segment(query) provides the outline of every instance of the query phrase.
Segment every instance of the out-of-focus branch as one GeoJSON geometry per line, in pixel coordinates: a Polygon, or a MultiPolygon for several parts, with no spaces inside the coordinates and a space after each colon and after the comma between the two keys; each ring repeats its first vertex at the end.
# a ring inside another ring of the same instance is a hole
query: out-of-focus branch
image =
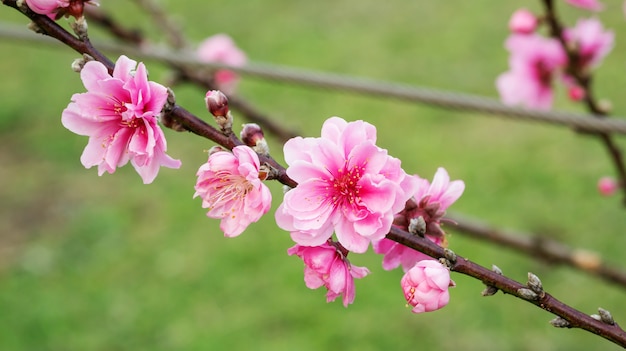
{"type": "MultiPolygon", "coordinates": [[[[261,63],[250,63],[242,68],[223,64],[203,62],[194,57],[193,53],[177,52],[159,47],[151,47],[146,45],[139,47],[99,41],[97,46],[104,51],[132,56],[138,59],[159,61],[199,70],[227,69],[244,75],[283,82],[362,94],[378,98],[391,98],[416,103],[420,103],[467,112],[480,112],[480,115],[491,115],[516,120],[532,121],[564,126],[577,130],[593,133],[626,134],[626,121],[621,117],[598,119],[589,118],[587,114],[559,111],[532,110],[504,105],[494,99],[455,92],[444,91],[385,81],[352,77],[348,76],[261,63]]],[[[17,40],[22,43],[33,42],[53,44],[52,40],[6,25],[0,25],[0,37],[17,40]]]]}
{"type": "MultiPolygon", "coordinates": [[[[261,125],[265,131],[270,133],[277,137],[283,143],[289,139],[295,137],[297,134],[261,112],[249,102],[237,95],[231,94],[229,97],[229,105],[238,111],[250,121],[261,125]]],[[[157,4],[150,0],[135,0],[151,14],[155,24],[159,24],[163,21],[169,24],[161,28],[168,33],[170,44],[175,48],[174,52],[184,52],[190,55],[190,51],[186,45],[186,41],[181,33],[176,26],[169,21],[169,17],[159,8],[157,4]]],[[[185,80],[197,85],[207,90],[216,90],[217,86],[214,84],[212,72],[202,72],[184,65],[169,61],[169,65],[178,72],[177,80],[185,80]]],[[[122,25],[116,22],[110,17],[103,14],[98,10],[91,10],[95,14],[91,19],[97,24],[109,29],[111,33],[119,39],[132,42],[132,38],[125,34],[128,32],[122,25]]],[[[139,38],[142,43],[146,42],[145,38],[140,36],[139,38]]]]}
{"type": "MultiPolygon", "coordinates": [[[[564,33],[563,27],[557,15],[553,0],[543,0],[544,7],[546,12],[545,19],[549,26],[550,30],[550,35],[560,43],[568,58],[568,66],[566,70],[567,74],[574,78],[577,83],[585,90],[585,103],[589,111],[597,118],[601,118],[606,117],[607,111],[603,110],[594,98],[592,82],[592,75],[586,70],[582,68],[585,66],[580,64],[581,57],[577,50],[567,43],[564,33]]],[[[621,150],[608,132],[598,132],[595,133],[605,146],[610,158],[614,165],[623,193],[623,198],[622,202],[626,207],[626,167],[621,150]]]]}
{"type": "Polygon", "coordinates": [[[154,27],[159,29],[165,33],[170,46],[177,49],[182,49],[188,46],[187,41],[180,29],[178,27],[156,2],[152,0],[133,0],[151,16],[155,25],[154,27]]]}
{"type": "Polygon", "coordinates": [[[143,36],[139,29],[128,29],[120,25],[111,17],[97,8],[92,6],[85,6],[84,12],[89,21],[97,23],[110,32],[116,37],[128,43],[140,45],[144,42],[143,36]]]}
{"type": "Polygon", "coordinates": [[[592,251],[581,249],[572,249],[561,243],[547,237],[529,233],[524,233],[496,228],[478,220],[468,218],[459,214],[451,214],[446,217],[457,223],[449,228],[453,231],[470,237],[489,242],[535,257],[547,263],[564,265],[581,270],[615,284],[626,287],[626,272],[610,266],[603,262],[600,255],[592,251]]]}

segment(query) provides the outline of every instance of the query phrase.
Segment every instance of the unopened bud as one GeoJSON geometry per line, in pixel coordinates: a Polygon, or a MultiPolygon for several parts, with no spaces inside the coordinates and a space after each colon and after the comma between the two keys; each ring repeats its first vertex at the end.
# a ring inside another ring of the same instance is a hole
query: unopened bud
{"type": "Polygon", "coordinates": [[[45,31],[40,28],[35,22],[30,22],[28,25],[28,29],[36,33],[41,34],[45,34],[45,31]]]}
{"type": "Polygon", "coordinates": [[[213,116],[218,117],[226,117],[229,111],[228,100],[225,94],[218,90],[208,90],[205,96],[205,100],[206,106],[208,110],[213,116]]]}
{"type": "Polygon", "coordinates": [[[449,260],[449,261],[453,263],[456,262],[457,258],[457,255],[451,250],[447,248],[445,248],[444,251],[445,258],[449,260]]]}
{"type": "Polygon", "coordinates": [[[243,128],[240,134],[241,140],[247,145],[253,148],[257,153],[265,155],[269,155],[269,147],[264,137],[264,134],[261,127],[257,124],[253,123],[243,124],[243,128]]]}
{"type": "Polygon", "coordinates": [[[522,298],[531,301],[538,300],[540,296],[531,290],[526,288],[519,288],[517,291],[518,295],[522,298]]]}
{"type": "Polygon", "coordinates": [[[613,177],[606,176],[601,178],[600,178],[597,184],[597,188],[601,195],[606,196],[610,196],[616,193],[616,192],[619,188],[619,184],[618,183],[613,177]]]}
{"type": "Polygon", "coordinates": [[[495,295],[499,290],[499,289],[493,286],[486,286],[486,287],[481,293],[481,295],[486,297],[495,295]]]}
{"type": "Polygon", "coordinates": [[[570,322],[561,317],[557,317],[549,321],[550,324],[555,327],[560,328],[569,328],[570,326],[570,322]]]}
{"type": "Polygon", "coordinates": [[[493,264],[492,265],[492,272],[493,270],[496,274],[501,275],[503,275],[503,273],[501,269],[497,266],[493,264]]]}
{"type": "Polygon", "coordinates": [[[415,218],[411,218],[409,222],[408,229],[409,232],[415,235],[424,236],[426,231],[426,223],[423,217],[421,216],[415,218]]]}
{"type": "Polygon", "coordinates": [[[603,99],[598,102],[597,106],[600,111],[605,114],[609,114],[611,111],[613,107],[612,103],[609,100],[603,99]]]}
{"type": "Polygon", "coordinates": [[[205,100],[206,106],[208,110],[215,118],[216,122],[224,133],[232,133],[232,127],[233,119],[228,106],[228,100],[225,94],[220,91],[216,90],[211,90],[206,93],[205,100]]]}
{"type": "Polygon", "coordinates": [[[66,10],[67,14],[68,14],[78,19],[80,18],[84,18],[83,16],[84,6],[84,2],[82,1],[70,1],[70,3],[66,10]]]}
{"type": "Polygon", "coordinates": [[[585,98],[586,94],[586,93],[585,89],[577,85],[575,85],[568,88],[568,94],[569,98],[573,101],[580,101],[585,98]]]}
{"type": "Polygon", "coordinates": [[[84,16],[82,16],[82,9],[81,11],[81,16],[77,17],[76,21],[70,24],[75,34],[81,39],[86,39],[88,36],[88,27],[87,22],[84,16]]]}
{"type": "Polygon", "coordinates": [[[263,181],[267,179],[271,172],[271,168],[270,166],[266,164],[262,164],[259,168],[258,178],[263,181]]]}
{"type": "Polygon", "coordinates": [[[600,308],[598,308],[598,310],[601,321],[605,323],[610,325],[614,325],[616,323],[615,322],[610,312],[607,310],[600,308]]]}
{"type": "Polygon", "coordinates": [[[72,70],[77,73],[81,72],[86,63],[90,61],[93,61],[94,59],[93,57],[87,54],[83,54],[83,56],[74,60],[71,65],[72,70]]]}
{"type": "Polygon", "coordinates": [[[517,9],[513,14],[509,22],[509,29],[512,33],[521,34],[529,34],[535,31],[538,24],[538,20],[534,14],[528,10],[524,9],[517,9]]]}
{"type": "Polygon", "coordinates": [[[227,150],[218,145],[211,147],[208,151],[209,156],[214,154],[218,152],[222,152],[227,150]]]}
{"type": "Polygon", "coordinates": [[[540,295],[544,294],[541,280],[534,274],[530,272],[528,272],[528,279],[527,286],[534,292],[540,295]]]}

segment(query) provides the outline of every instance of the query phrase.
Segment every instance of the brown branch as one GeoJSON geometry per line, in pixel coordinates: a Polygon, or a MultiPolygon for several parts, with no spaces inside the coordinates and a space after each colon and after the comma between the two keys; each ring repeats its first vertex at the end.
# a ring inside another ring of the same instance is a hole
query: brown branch
{"type": "Polygon", "coordinates": [[[178,27],[163,10],[158,4],[151,0],[135,0],[135,2],[147,12],[152,18],[156,28],[161,29],[166,35],[168,41],[173,48],[182,49],[188,46],[184,36],[178,27]]]}
{"type": "Polygon", "coordinates": [[[139,29],[128,29],[120,25],[112,18],[98,8],[93,6],[86,6],[84,9],[84,13],[90,22],[98,24],[112,33],[115,37],[132,44],[141,45],[144,41],[143,35],[139,29]]]}
{"type": "MultiPolygon", "coordinates": [[[[583,329],[598,335],[619,345],[626,347],[626,333],[616,324],[610,324],[599,321],[563,303],[544,292],[526,293],[530,285],[525,285],[485,268],[462,257],[458,256],[428,240],[393,227],[387,237],[392,240],[417,250],[435,258],[445,258],[449,261],[451,270],[477,279],[488,285],[501,290],[506,293],[528,301],[535,305],[564,319],[568,327],[574,327],[583,329]]],[[[242,143],[232,135],[224,135],[180,106],[175,105],[164,112],[169,116],[177,121],[186,129],[196,134],[207,138],[230,149],[242,143]]],[[[90,45],[66,32],[47,17],[35,14],[30,11],[24,13],[49,35],[60,40],[70,47],[82,54],[88,54],[101,62],[112,72],[114,64],[90,45]]],[[[276,178],[284,184],[294,187],[298,184],[288,177],[284,168],[271,158],[263,157],[261,161],[271,164],[275,169],[277,174],[276,178]]],[[[12,0],[2,0],[3,4],[17,9],[16,1],[12,0]]]]}
{"type": "MultiPolygon", "coordinates": [[[[261,112],[251,104],[244,99],[234,94],[229,96],[229,105],[238,111],[250,121],[261,125],[265,131],[272,134],[283,143],[299,134],[286,128],[261,112]]],[[[108,30],[116,37],[121,40],[132,43],[145,43],[146,39],[142,36],[140,32],[126,29],[111,17],[104,14],[98,10],[92,10],[89,14],[90,18],[97,24],[108,30]]],[[[217,88],[213,80],[212,74],[204,74],[188,67],[175,62],[167,61],[170,66],[176,70],[178,74],[177,78],[188,81],[201,87],[207,90],[216,90],[217,88]]],[[[166,26],[164,30],[169,33],[170,43],[176,50],[185,51],[185,41],[180,32],[174,25],[170,26],[166,26]]],[[[135,0],[152,15],[155,22],[158,23],[163,17],[167,17],[163,12],[156,4],[149,0],[135,0]]]]}
{"type": "MultiPolygon", "coordinates": [[[[567,305],[546,293],[538,295],[535,299],[524,296],[520,289],[528,289],[529,287],[481,266],[457,255],[455,259],[450,266],[450,270],[481,280],[486,286],[491,286],[531,303],[566,320],[569,328],[580,328],[600,336],[626,348],[626,332],[616,324],[611,325],[595,319],[567,305]]],[[[396,228],[393,226],[387,238],[419,251],[435,258],[445,258],[451,256],[443,248],[428,240],[396,228]]]]}
{"type": "Polygon", "coordinates": [[[603,262],[599,254],[583,249],[572,249],[561,243],[547,237],[529,233],[522,233],[509,230],[499,229],[474,219],[467,218],[458,214],[446,216],[457,224],[449,227],[453,231],[481,240],[497,244],[539,259],[550,264],[557,264],[569,266],[599,277],[609,282],[626,287],[626,272],[610,266],[603,262]]]}
{"type": "MultiPolygon", "coordinates": [[[[581,58],[577,50],[567,43],[564,34],[563,26],[560,21],[557,15],[553,0],[542,0],[546,11],[545,20],[549,26],[550,36],[554,38],[560,43],[568,58],[568,65],[566,69],[567,74],[573,77],[576,81],[585,91],[585,104],[588,110],[597,118],[605,118],[608,112],[601,108],[594,97],[592,83],[593,79],[591,75],[580,62],[581,58]]],[[[614,165],[623,193],[623,203],[626,207],[626,165],[623,158],[621,150],[612,138],[610,134],[602,132],[588,132],[584,132],[598,136],[604,145],[614,165]]]]}

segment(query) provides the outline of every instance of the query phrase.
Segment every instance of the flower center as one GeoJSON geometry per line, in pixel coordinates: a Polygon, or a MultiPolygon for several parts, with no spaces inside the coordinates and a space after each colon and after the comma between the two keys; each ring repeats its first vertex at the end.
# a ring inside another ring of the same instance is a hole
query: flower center
{"type": "MultiPolygon", "coordinates": [[[[230,212],[235,212],[237,207],[241,206],[245,197],[253,188],[253,184],[249,182],[246,178],[226,171],[219,171],[215,173],[215,180],[213,181],[211,186],[213,190],[205,200],[210,204],[210,209],[221,205],[225,205],[231,207],[230,212]]],[[[223,216],[229,215],[229,211],[224,211],[223,216]]]]}
{"type": "Polygon", "coordinates": [[[357,205],[361,202],[360,191],[361,187],[358,183],[365,171],[365,166],[355,166],[349,169],[348,169],[346,164],[343,169],[338,170],[338,176],[335,178],[328,179],[329,186],[327,187],[331,201],[336,205],[353,206],[357,205]]]}

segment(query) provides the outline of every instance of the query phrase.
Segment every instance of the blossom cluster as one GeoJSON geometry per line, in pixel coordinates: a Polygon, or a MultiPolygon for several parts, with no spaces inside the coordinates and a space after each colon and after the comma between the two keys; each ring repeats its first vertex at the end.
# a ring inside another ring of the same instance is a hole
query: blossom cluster
{"type": "MultiPolygon", "coordinates": [[[[504,44],[509,53],[509,70],[497,78],[496,85],[503,103],[511,105],[522,105],[526,107],[546,110],[552,107],[554,96],[554,84],[558,79],[566,86],[570,99],[577,101],[585,98],[587,93],[575,76],[586,77],[590,71],[600,65],[604,58],[614,47],[614,33],[604,29],[601,22],[594,17],[578,20],[574,27],[564,28],[561,33],[556,33],[552,29],[549,38],[538,33],[539,27],[546,22],[526,9],[520,9],[513,14],[509,22],[511,34],[504,44]]],[[[589,10],[598,11],[602,9],[602,5],[594,0],[567,0],[572,5],[589,10]]]]}
{"type": "MultiPolygon", "coordinates": [[[[406,299],[416,313],[432,311],[445,306],[449,300],[448,287],[453,286],[448,268],[439,261],[385,238],[393,225],[443,246],[447,244],[443,227],[447,208],[460,197],[464,189],[463,181],[451,181],[445,169],[439,167],[432,182],[405,172],[399,160],[377,145],[377,127],[362,120],[349,122],[339,117],[331,117],[323,123],[320,137],[295,137],[286,142],[283,149],[286,164],[286,175],[299,185],[286,192],[274,215],[277,225],[289,233],[295,244],[286,253],[300,257],[304,263],[304,282],[310,289],[325,288],[327,301],[333,301],[341,296],[344,307],[355,300],[355,279],[366,277],[370,272],[367,268],[353,265],[348,258],[349,253],[365,253],[371,246],[374,252],[383,255],[383,269],[390,270],[401,266],[405,273],[400,283],[406,299]]],[[[89,138],[80,160],[86,168],[97,166],[99,175],[115,172],[117,168],[130,162],[146,184],[154,181],[161,167],[180,168],[181,162],[168,156],[165,136],[158,122],[171,101],[166,87],[149,80],[146,66],[121,55],[110,73],[105,65],[97,61],[77,62],[74,66],[79,72],[87,92],[74,94],[62,115],[62,124],[71,131],[89,138]]],[[[260,125],[248,124],[242,128],[240,139],[244,143],[229,150],[217,146],[208,151],[208,161],[198,168],[194,197],[199,197],[208,217],[220,220],[220,228],[226,237],[238,236],[270,210],[272,198],[270,190],[264,183],[274,169],[260,158],[270,156],[260,125]]],[[[197,50],[199,59],[236,66],[245,64],[246,58],[227,35],[219,34],[204,41],[197,50]]],[[[233,117],[223,91],[211,90],[205,94],[205,104],[223,134],[232,137],[233,117]]],[[[85,1],[72,0],[60,1],[26,0],[32,11],[57,19],[65,15],[81,17],[85,1]]],[[[229,94],[235,89],[238,78],[232,71],[217,70],[213,78],[215,84],[229,94]]]]}

